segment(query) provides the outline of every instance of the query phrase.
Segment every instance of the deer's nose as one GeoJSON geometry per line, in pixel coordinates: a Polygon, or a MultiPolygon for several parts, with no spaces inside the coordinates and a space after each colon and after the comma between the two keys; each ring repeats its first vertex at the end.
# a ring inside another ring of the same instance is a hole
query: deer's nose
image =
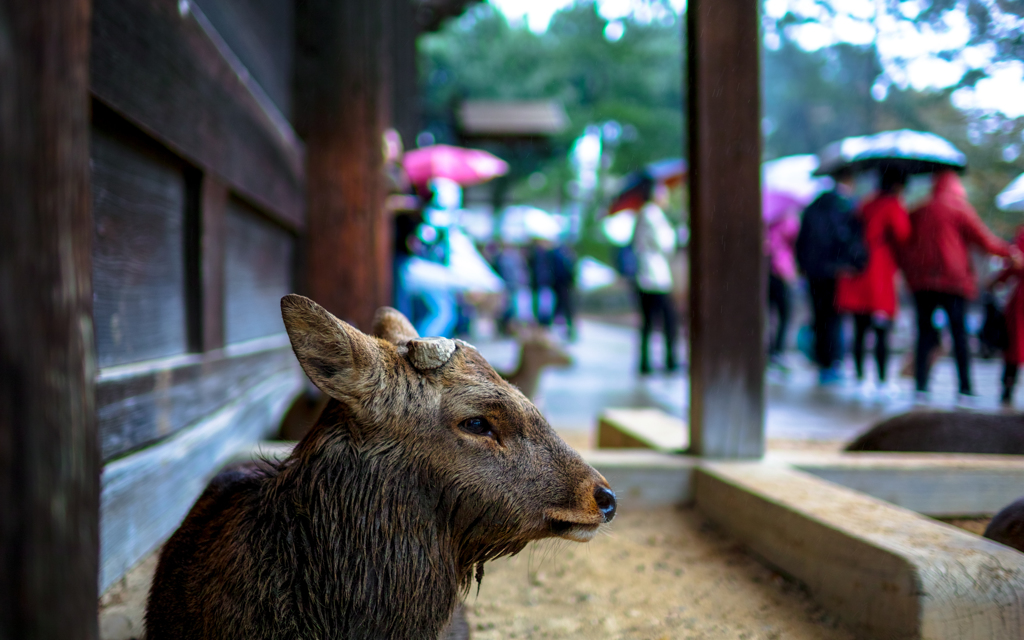
{"type": "Polygon", "coordinates": [[[595,490],[594,497],[599,510],[602,514],[605,522],[609,522],[614,518],[616,511],[616,498],[614,493],[606,487],[598,486],[595,490]]]}

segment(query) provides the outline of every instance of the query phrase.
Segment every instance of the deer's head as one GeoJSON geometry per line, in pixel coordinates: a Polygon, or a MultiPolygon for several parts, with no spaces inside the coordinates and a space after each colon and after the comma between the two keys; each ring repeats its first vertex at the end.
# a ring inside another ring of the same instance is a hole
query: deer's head
{"type": "Polygon", "coordinates": [[[559,438],[529,400],[501,378],[473,346],[458,340],[419,337],[409,321],[394,309],[382,308],[377,314],[372,337],[339,320],[311,300],[291,294],[282,299],[284,321],[298,360],[313,383],[343,406],[352,419],[342,426],[320,423],[306,439],[320,439],[322,448],[329,449],[335,430],[344,430],[346,442],[368,457],[377,456],[409,474],[414,474],[433,495],[464,555],[474,563],[520,550],[528,541],[550,537],[586,542],[615,515],[616,501],[605,479],[559,438]]]}

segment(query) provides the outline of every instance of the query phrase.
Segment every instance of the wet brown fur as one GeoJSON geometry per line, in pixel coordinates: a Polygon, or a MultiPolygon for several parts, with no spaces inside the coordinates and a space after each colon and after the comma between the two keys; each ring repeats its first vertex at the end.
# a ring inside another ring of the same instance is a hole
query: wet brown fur
{"type": "Polygon", "coordinates": [[[554,536],[568,526],[593,527],[604,521],[593,492],[608,483],[557,436],[529,401],[500,377],[474,348],[460,342],[448,363],[434,370],[417,371],[405,357],[405,344],[417,337],[406,319],[392,309],[378,313],[374,337],[364,335],[301,296],[286,296],[281,305],[295,353],[310,379],[332,399],[317,422],[285,461],[226,471],[215,478],[163,551],[146,608],[147,639],[308,638],[438,638],[471,582],[476,567],[491,559],[519,552],[529,541],[554,536]],[[459,425],[479,415],[489,420],[494,437],[470,433],[459,425]]]}
{"type": "Polygon", "coordinates": [[[1024,496],[1004,508],[994,516],[986,528],[983,536],[1024,553],[1024,496]]]}

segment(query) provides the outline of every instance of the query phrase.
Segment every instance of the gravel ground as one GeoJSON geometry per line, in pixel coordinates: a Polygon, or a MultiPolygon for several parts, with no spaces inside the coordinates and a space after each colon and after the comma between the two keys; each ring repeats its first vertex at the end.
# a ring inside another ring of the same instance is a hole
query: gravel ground
{"type": "Polygon", "coordinates": [[[832,616],[813,603],[799,586],[765,567],[691,509],[667,508],[621,514],[605,534],[585,546],[561,541],[542,543],[516,557],[489,563],[478,597],[472,591],[466,604],[475,640],[514,638],[663,639],[842,640],[855,637],[832,616]]]}

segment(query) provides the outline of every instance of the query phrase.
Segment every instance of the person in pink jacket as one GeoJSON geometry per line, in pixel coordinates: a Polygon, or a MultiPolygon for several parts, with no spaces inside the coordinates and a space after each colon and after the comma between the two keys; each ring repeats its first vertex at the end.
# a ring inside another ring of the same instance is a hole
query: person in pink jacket
{"type": "Polygon", "coordinates": [[[782,368],[786,368],[781,356],[785,349],[785,339],[789,328],[791,287],[797,276],[797,269],[795,257],[795,245],[800,226],[798,206],[795,202],[793,207],[785,207],[771,219],[765,219],[765,253],[768,259],[769,271],[768,291],[769,311],[775,310],[777,322],[769,343],[769,363],[782,368]]]}

